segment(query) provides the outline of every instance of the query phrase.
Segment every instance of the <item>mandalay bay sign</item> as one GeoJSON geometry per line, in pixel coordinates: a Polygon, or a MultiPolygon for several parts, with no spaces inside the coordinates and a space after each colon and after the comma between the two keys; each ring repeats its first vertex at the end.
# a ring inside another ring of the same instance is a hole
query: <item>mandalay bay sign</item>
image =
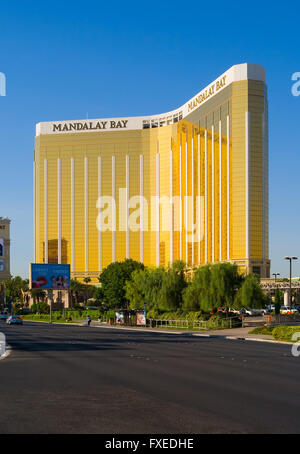
{"type": "Polygon", "coordinates": [[[63,123],[53,124],[53,128],[52,132],[62,132],[90,130],[94,130],[117,129],[126,129],[127,127],[128,120],[118,120],[120,121],[113,120],[108,121],[95,121],[81,122],[63,123]]]}

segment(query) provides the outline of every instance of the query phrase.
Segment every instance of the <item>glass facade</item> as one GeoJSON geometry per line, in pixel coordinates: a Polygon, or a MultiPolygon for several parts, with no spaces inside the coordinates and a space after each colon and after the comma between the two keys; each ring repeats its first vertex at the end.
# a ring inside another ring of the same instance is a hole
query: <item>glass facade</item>
{"type": "Polygon", "coordinates": [[[227,85],[223,76],[177,111],[159,116],[124,120],[86,120],[79,122],[38,124],[34,159],[35,189],[35,262],[40,263],[70,263],[73,277],[82,278],[89,275],[94,281],[104,268],[113,261],[119,261],[129,257],[153,266],[165,266],[180,258],[191,266],[226,261],[238,264],[242,270],[259,273],[262,277],[269,277],[270,263],[268,256],[268,134],[267,93],[264,78],[257,75],[261,67],[247,64],[231,68],[227,74],[227,85]]]}

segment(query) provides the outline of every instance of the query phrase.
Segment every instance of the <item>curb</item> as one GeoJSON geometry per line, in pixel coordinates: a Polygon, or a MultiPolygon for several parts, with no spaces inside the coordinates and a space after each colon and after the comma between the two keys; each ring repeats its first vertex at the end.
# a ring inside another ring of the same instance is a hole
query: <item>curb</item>
{"type": "Polygon", "coordinates": [[[245,338],[245,340],[250,341],[266,342],[270,343],[274,343],[286,345],[292,345],[296,344],[296,342],[280,341],[273,340],[269,339],[251,338],[245,338]]]}
{"type": "Polygon", "coordinates": [[[0,357],[0,361],[5,359],[10,355],[12,348],[11,346],[7,344],[6,347],[6,352],[2,355],[0,357]]]}
{"type": "Polygon", "coordinates": [[[53,322],[51,323],[47,321],[33,320],[23,320],[23,323],[26,322],[41,323],[51,325],[49,324],[54,325],[55,323],[55,325],[72,326],[84,326],[84,324],[76,323],[61,323],[53,322]]]}
{"type": "Polygon", "coordinates": [[[120,326],[120,327],[110,325],[108,326],[104,325],[98,326],[100,325],[93,326],[93,325],[90,327],[95,328],[114,329],[128,331],[140,332],[145,333],[150,332],[166,334],[183,335],[187,335],[192,336],[193,334],[194,333],[184,332],[177,332],[179,331],[170,332],[165,330],[147,329],[134,328],[128,327],[124,327],[120,326]]]}
{"type": "MultiPolygon", "coordinates": [[[[120,326],[104,325],[97,325],[95,326],[91,325],[91,328],[95,328],[114,329],[119,330],[139,332],[143,333],[147,333],[147,332],[171,335],[180,335],[190,337],[216,338],[230,340],[235,340],[252,341],[272,343],[287,345],[293,345],[296,343],[292,342],[278,341],[270,339],[254,338],[237,336],[233,336],[213,334],[200,333],[190,332],[173,331],[173,332],[165,330],[150,329],[146,329],[129,327],[120,326]]],[[[52,322],[53,325],[74,326],[87,326],[86,323],[81,324],[58,323],[52,322]]],[[[50,323],[45,321],[39,321],[27,320],[27,322],[42,323],[46,323],[50,326],[50,323]]],[[[0,359],[0,360],[5,358],[6,353],[0,359]]]]}
{"type": "Polygon", "coordinates": [[[292,342],[278,341],[270,339],[255,338],[243,337],[225,336],[226,339],[231,340],[239,340],[250,341],[263,342],[280,344],[287,345],[292,345],[296,344],[292,342]]]}

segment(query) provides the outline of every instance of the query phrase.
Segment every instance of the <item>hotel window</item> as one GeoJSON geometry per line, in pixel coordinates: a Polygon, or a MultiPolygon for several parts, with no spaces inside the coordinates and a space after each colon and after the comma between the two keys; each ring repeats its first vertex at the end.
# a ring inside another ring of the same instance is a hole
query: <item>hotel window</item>
{"type": "Polygon", "coordinates": [[[253,266],[252,270],[253,274],[256,274],[260,279],[261,275],[261,267],[259,266],[253,266]]]}

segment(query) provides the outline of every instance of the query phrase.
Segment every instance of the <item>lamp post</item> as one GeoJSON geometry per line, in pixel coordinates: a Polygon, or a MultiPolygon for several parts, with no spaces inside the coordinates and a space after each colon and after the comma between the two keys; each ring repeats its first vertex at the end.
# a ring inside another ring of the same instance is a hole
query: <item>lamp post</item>
{"type": "Polygon", "coordinates": [[[276,283],[276,279],[278,275],[279,277],[280,273],[273,273],[271,274],[275,276],[275,281],[276,283]]]}
{"type": "Polygon", "coordinates": [[[292,302],[291,287],[292,271],[292,260],[297,260],[298,258],[294,256],[287,256],[283,258],[290,261],[290,285],[289,300],[290,310],[292,307],[292,302]]]}

